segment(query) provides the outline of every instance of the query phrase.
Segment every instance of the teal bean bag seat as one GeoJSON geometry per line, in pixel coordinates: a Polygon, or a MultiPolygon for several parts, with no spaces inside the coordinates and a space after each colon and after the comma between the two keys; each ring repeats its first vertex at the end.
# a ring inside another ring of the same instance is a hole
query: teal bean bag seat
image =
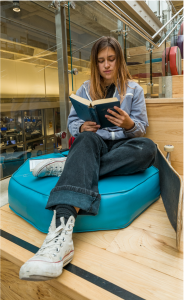
{"type": "MultiPolygon", "coordinates": [[[[158,199],[160,195],[159,176],[159,171],[153,166],[144,171],[133,175],[109,177],[99,180],[99,192],[101,195],[101,201],[98,215],[94,216],[86,215],[78,215],[73,232],[79,232],[117,229],[126,227],[149,206],[158,199]]],[[[11,210],[31,224],[36,228],[42,232],[47,233],[52,218],[53,212],[49,210],[45,209],[49,196],[50,192],[56,184],[59,178],[55,177],[37,178],[33,176],[29,169],[29,160],[27,160],[12,176],[9,183],[8,193],[9,199],[9,206],[11,210]]],[[[44,155],[34,159],[57,157],[67,156],[67,152],[44,155]]]]}

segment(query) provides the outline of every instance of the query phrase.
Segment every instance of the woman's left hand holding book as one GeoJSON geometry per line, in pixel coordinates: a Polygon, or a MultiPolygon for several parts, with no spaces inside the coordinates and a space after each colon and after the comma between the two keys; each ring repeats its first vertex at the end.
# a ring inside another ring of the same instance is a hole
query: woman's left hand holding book
{"type": "Polygon", "coordinates": [[[81,126],[79,130],[82,134],[83,131],[89,131],[93,132],[97,133],[96,132],[101,126],[96,124],[95,122],[87,121],[85,122],[81,125],[81,126]]]}

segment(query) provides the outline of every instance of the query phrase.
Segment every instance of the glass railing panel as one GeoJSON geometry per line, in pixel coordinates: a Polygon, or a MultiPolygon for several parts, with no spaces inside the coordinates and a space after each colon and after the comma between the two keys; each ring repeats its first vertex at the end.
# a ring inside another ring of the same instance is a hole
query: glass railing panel
{"type": "MultiPolygon", "coordinates": [[[[70,9],[70,22],[71,40],[72,68],[78,68],[78,75],[71,76],[69,80],[69,93],[72,93],[72,79],[73,81],[73,92],[77,92],[77,90],[86,79],[87,81],[90,77],[90,59],[91,49],[95,41],[102,36],[113,36],[118,39],[123,39],[119,36],[124,33],[121,31],[123,30],[121,22],[114,16],[105,9],[95,1],[75,1],[75,9],[70,9]]],[[[71,69],[71,56],[69,59],[69,69],[71,69]]]]}
{"type": "Polygon", "coordinates": [[[171,43],[171,46],[176,46],[177,44],[177,37],[179,32],[180,26],[183,21],[182,15],[178,15],[166,25],[164,29],[159,33],[160,38],[157,42],[158,45],[161,45],[166,40],[171,43]]]}
{"type": "MultiPolygon", "coordinates": [[[[158,41],[159,49],[153,51],[153,58],[157,59],[158,57],[158,60],[160,56],[160,62],[153,62],[153,71],[158,72],[159,78],[157,77],[153,78],[153,87],[154,93],[153,91],[153,96],[157,96],[157,94],[159,98],[171,98],[173,97],[172,86],[172,73],[170,67],[170,55],[169,55],[171,47],[178,46],[178,35],[180,28],[181,24],[184,20],[181,20],[181,16],[177,16],[179,17],[175,19],[169,24],[168,23],[169,29],[164,33],[162,33],[162,38],[158,41]],[[159,75],[161,71],[162,75],[159,75]],[[176,28],[173,30],[174,26],[176,28]],[[178,20],[180,20],[179,24],[178,20]]],[[[182,67],[183,63],[181,55],[182,55],[180,50],[179,52],[177,52],[177,60],[178,66],[177,64],[178,75],[182,74],[182,67]]]]}
{"type": "MultiPolygon", "coordinates": [[[[132,29],[129,28],[109,12],[102,7],[97,2],[77,1],[75,9],[70,9],[69,24],[70,22],[70,50],[69,65],[71,65],[71,57],[72,59],[72,68],[77,68],[79,72],[77,76],[72,75],[69,79],[70,83],[69,92],[76,92],[84,81],[90,78],[90,54],[92,45],[97,38],[103,35],[108,35],[113,36],[121,43],[125,58],[132,78],[142,86],[146,98],[162,98],[168,96],[168,79],[164,77],[171,75],[167,66],[166,75],[163,71],[163,63],[165,68],[163,56],[165,49],[173,45],[177,45],[177,37],[180,25],[176,26],[175,30],[171,33],[173,28],[181,17],[181,16],[175,17],[165,28],[160,34],[159,48],[154,47],[147,41],[132,29]],[[99,12],[102,17],[107,15],[108,23],[99,19],[99,12]],[[171,34],[165,42],[164,40],[170,32],[171,34]],[[160,45],[163,40],[164,42],[160,45]]],[[[162,6],[163,16],[163,21],[166,9],[162,6]]],[[[169,20],[167,19],[164,24],[169,20]]],[[[171,91],[169,95],[172,95],[171,91]]]]}
{"type": "Polygon", "coordinates": [[[146,42],[146,40],[140,36],[135,32],[131,29],[126,27],[126,33],[125,37],[126,41],[126,52],[127,62],[128,68],[133,80],[136,82],[143,88],[145,97],[149,98],[151,93],[150,84],[150,62],[149,64],[150,56],[150,51],[149,53],[150,44],[146,42]]]}
{"type": "Polygon", "coordinates": [[[155,49],[155,47],[152,51],[152,75],[151,94],[151,98],[160,98],[158,97],[164,98],[165,96],[164,81],[162,80],[163,74],[162,72],[163,64],[165,64],[165,60],[163,56],[164,55],[165,47],[165,42],[159,49],[155,49]]]}
{"type": "Polygon", "coordinates": [[[73,92],[72,89],[71,82],[71,78],[70,76],[69,85],[69,93],[74,92],[74,94],[83,83],[85,81],[90,79],[90,74],[91,76],[90,69],[90,62],[85,63],[87,62],[85,60],[81,60],[76,58],[73,58],[73,67],[78,69],[78,75],[73,75],[73,92]],[[83,62],[85,66],[84,68],[83,66],[83,62]]]}
{"type": "Polygon", "coordinates": [[[167,43],[169,40],[172,48],[172,46],[177,46],[178,30],[179,32],[180,24],[176,21],[178,20],[173,20],[171,23],[171,25],[169,29],[165,34],[167,37],[168,33],[169,35],[167,39],[167,43]],[[172,32],[172,30],[175,26],[175,28],[172,32]]]}
{"type": "MultiPolygon", "coordinates": [[[[84,81],[90,78],[90,54],[92,46],[96,39],[103,35],[109,35],[114,37],[121,42],[127,64],[132,78],[142,86],[146,98],[157,97],[160,95],[164,96],[164,80],[161,79],[164,74],[162,74],[162,54],[165,48],[165,43],[159,49],[155,49],[142,37],[132,29],[129,28],[109,12],[102,7],[97,2],[77,1],[75,9],[70,9],[68,16],[70,26],[70,55],[68,59],[70,67],[78,69],[78,75],[76,76],[72,75],[69,79],[70,84],[69,87],[69,92],[76,92],[84,81]],[[104,16],[106,16],[106,20],[102,20],[104,16]],[[100,13],[102,19],[98,18],[100,13]]],[[[171,24],[166,27],[162,34],[166,37],[166,32],[171,29],[174,19],[171,24]]],[[[167,45],[172,42],[168,40],[167,45]]]]}
{"type": "Polygon", "coordinates": [[[30,1],[19,1],[20,9],[20,13],[13,12],[13,2],[7,1],[0,2],[1,9],[1,44],[0,48],[1,66],[1,100],[0,131],[0,146],[1,160],[0,165],[1,171],[1,178],[9,176],[28,158],[47,153],[53,152],[53,149],[57,148],[57,144],[53,138],[57,128],[58,133],[60,130],[60,120],[56,126],[55,109],[60,116],[58,73],[57,52],[55,28],[55,13],[50,11],[30,1]]]}
{"type": "MultiPolygon", "coordinates": [[[[3,177],[19,167],[21,163],[31,156],[41,152],[35,151],[34,145],[41,148],[42,153],[47,153],[54,149],[62,149],[62,137],[55,137],[55,133],[61,132],[61,125],[62,115],[60,110],[57,51],[55,25],[55,13],[43,8],[33,2],[19,1],[21,14],[13,12],[13,3],[9,1],[1,1],[1,44],[0,48],[1,64],[1,85],[0,150],[2,158],[1,167],[3,171],[3,177]],[[5,168],[7,162],[13,165],[10,169],[5,168]]],[[[69,75],[69,93],[76,92],[83,82],[90,78],[90,59],[91,49],[95,41],[102,36],[113,36],[119,41],[123,49],[128,67],[133,79],[142,86],[146,98],[155,97],[168,97],[171,77],[168,69],[163,70],[163,55],[165,48],[176,45],[179,28],[181,24],[180,16],[176,17],[172,22],[168,24],[161,34],[160,43],[164,42],[159,49],[152,49],[149,43],[132,30],[128,29],[121,21],[96,2],[86,1],[75,1],[75,9],[66,8],[67,20],[67,35],[68,67],[70,71],[76,67],[79,75],[69,75]],[[171,33],[165,44],[164,39],[171,33]],[[179,24],[172,30],[179,20],[179,24]]]]}

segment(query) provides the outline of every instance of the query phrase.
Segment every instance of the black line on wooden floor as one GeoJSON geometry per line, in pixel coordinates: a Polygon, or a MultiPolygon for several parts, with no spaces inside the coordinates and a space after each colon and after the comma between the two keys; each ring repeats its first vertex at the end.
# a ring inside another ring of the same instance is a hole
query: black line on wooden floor
{"type": "Polygon", "coordinates": [[[39,248],[19,238],[13,235],[12,235],[5,231],[0,229],[0,235],[4,238],[10,241],[27,250],[35,254],[39,249],[39,248]]]}
{"type": "MultiPolygon", "coordinates": [[[[142,298],[118,286],[112,283],[85,270],[72,264],[73,263],[69,263],[68,265],[63,268],[76,275],[105,290],[125,300],[146,300],[142,298]]],[[[39,249],[39,248],[15,236],[10,234],[4,230],[0,230],[0,235],[4,238],[31,252],[35,254],[39,249]]]]}
{"type": "Polygon", "coordinates": [[[122,288],[106,280],[80,268],[70,263],[63,269],[65,269],[82,278],[88,281],[105,290],[123,299],[128,300],[144,300],[144,299],[122,288]]]}

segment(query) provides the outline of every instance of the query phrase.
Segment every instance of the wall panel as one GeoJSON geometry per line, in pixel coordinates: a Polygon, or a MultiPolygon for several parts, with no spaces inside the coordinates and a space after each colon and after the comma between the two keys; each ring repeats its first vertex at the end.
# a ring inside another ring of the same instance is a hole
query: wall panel
{"type": "Polygon", "coordinates": [[[171,155],[172,164],[176,171],[181,175],[183,174],[183,103],[175,101],[170,102],[170,98],[168,103],[166,103],[166,99],[164,99],[164,103],[162,103],[162,99],[158,99],[161,101],[155,100],[155,101],[152,99],[150,104],[148,99],[146,102],[149,124],[149,126],[147,129],[146,137],[151,139],[158,144],[162,152],[166,155],[166,153],[164,150],[164,145],[168,144],[172,144],[175,148],[171,155]]]}

